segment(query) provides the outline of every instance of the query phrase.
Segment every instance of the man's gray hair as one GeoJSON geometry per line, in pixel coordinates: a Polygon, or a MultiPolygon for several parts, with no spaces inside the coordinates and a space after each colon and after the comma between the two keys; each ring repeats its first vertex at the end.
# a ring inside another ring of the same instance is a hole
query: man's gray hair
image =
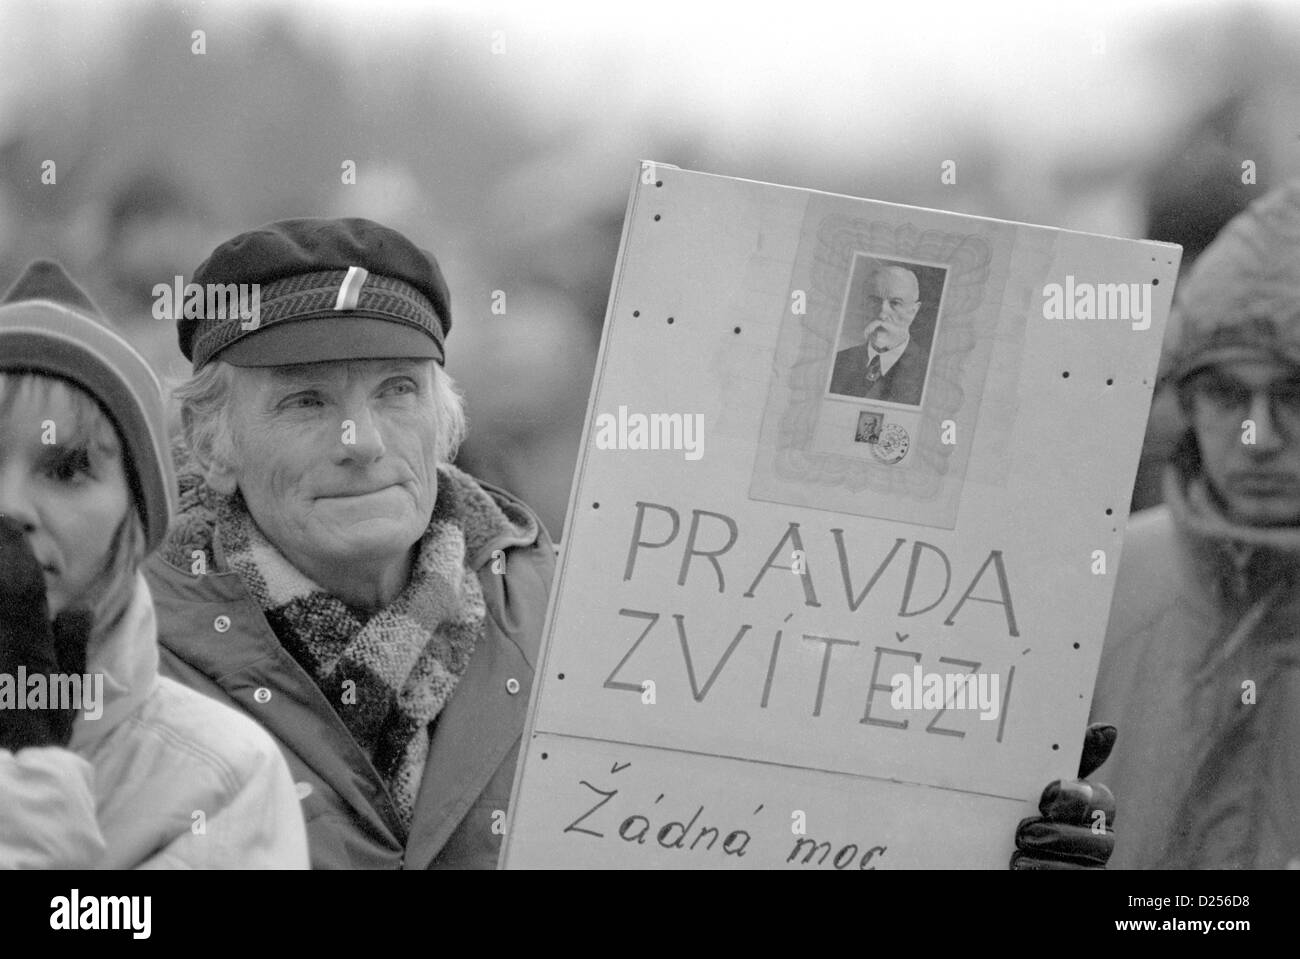
{"type": "MultiPolygon", "coordinates": [[[[235,445],[230,413],[230,404],[238,368],[220,360],[214,360],[193,376],[173,388],[172,397],[179,405],[184,438],[190,450],[202,461],[215,461],[229,464],[235,460],[235,445]]],[[[463,397],[451,376],[438,364],[434,363],[432,401],[437,427],[437,460],[439,464],[450,463],[454,458],[465,435],[467,426],[463,397]]]]}

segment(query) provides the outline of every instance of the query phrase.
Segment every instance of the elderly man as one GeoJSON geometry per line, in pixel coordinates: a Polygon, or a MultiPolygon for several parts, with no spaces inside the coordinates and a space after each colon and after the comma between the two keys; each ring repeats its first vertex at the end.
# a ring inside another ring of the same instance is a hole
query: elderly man
{"type": "Polygon", "coordinates": [[[929,352],[911,341],[909,331],[920,307],[918,280],[914,273],[900,266],[888,266],[879,270],[869,279],[866,307],[865,343],[838,351],[834,365],[830,392],[867,399],[913,405],[920,404],[929,352]]]}
{"type": "MultiPolygon", "coordinates": [[[[1187,429],[1164,471],[1165,505],[1133,517],[1128,529],[1092,707],[1092,717],[1115,722],[1119,737],[1094,779],[1112,788],[1120,813],[1111,866],[1123,868],[1276,868],[1300,865],[1300,529],[1300,183],[1293,183],[1259,200],[1224,229],[1180,285],[1162,359],[1162,383],[1176,391],[1187,429]]],[[[1043,799],[1048,821],[1021,826],[1021,857],[1104,861],[1108,838],[1087,830],[1091,807],[1108,798],[1103,790],[1076,780],[1043,799]]]]}
{"type": "Polygon", "coordinates": [[[274,223],[219,246],[191,278],[197,285],[259,284],[260,314],[187,317],[178,321],[180,349],[193,364],[193,378],[177,390],[186,440],[177,453],[181,517],[148,572],[158,611],[163,672],[252,716],[278,740],[298,786],[315,867],[404,868],[495,867],[554,564],[554,547],[532,510],[511,495],[468,476],[450,463],[465,427],[461,401],[443,365],[450,315],[447,289],[436,260],[398,233],[369,221],[300,219],[274,223]]]}

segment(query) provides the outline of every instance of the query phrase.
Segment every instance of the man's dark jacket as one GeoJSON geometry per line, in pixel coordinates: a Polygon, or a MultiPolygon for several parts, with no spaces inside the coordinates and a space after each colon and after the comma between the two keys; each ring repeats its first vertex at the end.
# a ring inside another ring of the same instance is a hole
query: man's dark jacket
{"type": "Polygon", "coordinates": [[[251,716],[277,740],[300,792],[313,868],[419,869],[440,868],[495,868],[537,660],[557,551],[541,523],[526,505],[506,492],[461,473],[462,482],[477,483],[511,522],[510,530],[474,547],[468,563],[477,572],[487,608],[484,632],[455,691],[436,720],[409,837],[402,843],[395,807],[382,778],[313,678],[283,647],[237,573],[224,568],[221,557],[205,556],[210,568],[196,576],[192,560],[193,530],[208,532],[201,481],[177,444],[182,513],[167,543],[144,566],[157,611],[161,673],[251,716]]]}
{"type": "Polygon", "coordinates": [[[867,382],[867,369],[869,362],[868,345],[864,343],[838,352],[835,361],[830,392],[873,400],[914,405],[919,405],[925,380],[928,351],[910,340],[901,355],[885,374],[872,383],[867,382]]]}

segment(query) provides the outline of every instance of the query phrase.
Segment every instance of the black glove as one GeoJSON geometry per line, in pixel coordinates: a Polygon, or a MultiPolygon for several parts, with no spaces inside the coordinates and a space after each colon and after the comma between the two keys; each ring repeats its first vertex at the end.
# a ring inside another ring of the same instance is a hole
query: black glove
{"type": "Polygon", "coordinates": [[[1015,839],[1018,852],[1013,853],[1010,864],[1014,870],[1104,868],[1113,851],[1114,839],[1115,798],[1105,785],[1088,781],[1087,777],[1106,761],[1116,740],[1117,729],[1111,724],[1094,724],[1089,726],[1085,738],[1077,779],[1051,782],[1044,790],[1039,803],[1040,816],[1023,819],[1017,829],[1015,839]]]}
{"type": "MultiPolygon", "coordinates": [[[[20,527],[7,517],[0,516],[0,673],[9,676],[16,695],[25,699],[28,688],[17,686],[20,666],[25,667],[26,675],[65,673],[84,674],[87,644],[91,625],[90,615],[84,611],[66,611],[50,624],[44,575],[20,527]]],[[[0,708],[0,747],[14,752],[29,746],[68,745],[77,709],[18,709],[0,708]]]]}

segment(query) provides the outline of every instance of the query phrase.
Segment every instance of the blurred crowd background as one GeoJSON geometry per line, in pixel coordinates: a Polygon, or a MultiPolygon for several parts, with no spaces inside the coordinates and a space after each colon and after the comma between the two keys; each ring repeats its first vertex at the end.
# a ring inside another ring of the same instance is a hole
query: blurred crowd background
{"type": "MultiPolygon", "coordinates": [[[[561,533],[628,192],[642,158],[715,173],[987,216],[1183,244],[1185,268],[1229,217],[1300,168],[1300,3],[1065,1],[1051,4],[657,3],[460,4],[286,0],[279,2],[2,2],[0,6],[0,288],[36,255],[59,258],[166,378],[186,375],[171,323],[151,318],[153,284],[188,275],[215,245],[243,230],[286,216],[366,216],[401,230],[438,257],[453,293],[448,367],[466,392],[472,428],[460,464],[530,501],[557,538],[561,533]],[[957,184],[941,183],[941,164],[956,161],[957,184]],[[40,182],[46,160],[55,160],[56,185],[40,182]],[[493,290],[506,291],[506,313],[492,312],[493,290]],[[356,163],[356,184],[341,182],[346,160],[356,163]],[[1246,160],[1255,164],[1255,184],[1241,182],[1246,160]]],[[[1170,442],[1168,410],[1154,410],[1133,503],[1143,507],[1159,500],[1152,467],[1170,442]]]]}

